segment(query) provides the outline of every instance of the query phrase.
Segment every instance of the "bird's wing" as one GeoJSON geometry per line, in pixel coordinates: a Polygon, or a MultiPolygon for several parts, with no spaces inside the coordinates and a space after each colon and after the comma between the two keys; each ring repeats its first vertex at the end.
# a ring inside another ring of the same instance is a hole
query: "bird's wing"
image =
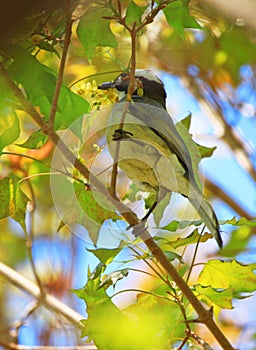
{"type": "MultiPolygon", "coordinates": [[[[172,119],[166,110],[147,103],[130,103],[129,110],[131,114],[135,116],[139,119],[154,131],[157,135],[163,139],[172,152],[176,154],[180,161],[187,171],[187,176],[193,186],[201,192],[201,188],[202,186],[198,175],[196,170],[197,166],[193,166],[192,162],[192,158],[189,150],[175,126],[172,119]]],[[[187,141],[191,137],[185,127],[180,126],[179,127],[180,133],[182,130],[182,135],[187,141]]],[[[190,148],[194,145],[191,141],[190,148]]],[[[192,151],[196,152],[195,147],[192,151]]]]}
{"type": "Polygon", "coordinates": [[[166,110],[146,103],[131,103],[129,109],[131,114],[134,115],[153,130],[157,135],[163,139],[172,152],[176,154],[181,162],[186,165],[187,175],[189,182],[192,186],[192,192],[190,188],[189,200],[198,212],[201,217],[204,221],[206,225],[214,235],[220,248],[222,248],[222,240],[220,235],[219,226],[215,213],[210,204],[202,197],[201,183],[198,174],[197,167],[200,157],[199,152],[188,131],[181,123],[178,127],[179,133],[177,130],[170,116],[166,110]],[[193,158],[198,158],[194,165],[192,162],[193,158]],[[193,156],[193,152],[197,152],[199,153],[193,156]]]}

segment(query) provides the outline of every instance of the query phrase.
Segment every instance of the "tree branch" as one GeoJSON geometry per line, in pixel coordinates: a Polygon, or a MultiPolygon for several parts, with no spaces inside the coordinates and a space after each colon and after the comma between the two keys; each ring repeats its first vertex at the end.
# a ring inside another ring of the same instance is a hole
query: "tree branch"
{"type": "MultiPolygon", "coordinates": [[[[114,199],[109,193],[106,187],[81,163],[61,139],[55,131],[47,124],[36,110],[25,97],[20,89],[16,85],[9,76],[1,63],[0,65],[0,73],[8,85],[22,105],[24,111],[30,115],[36,123],[40,126],[42,130],[57,147],[66,159],[88,180],[90,180],[90,185],[102,194],[103,194],[108,201],[111,202],[122,215],[129,225],[135,227],[140,224],[139,220],[133,211],[117,199],[114,199]]],[[[198,315],[198,321],[206,325],[212,333],[223,349],[228,350],[235,350],[218,327],[212,318],[212,313],[203,306],[186,283],[178,273],[173,265],[169,261],[162,250],[158,246],[145,227],[140,230],[140,236],[149,250],[166,271],[184,294],[197,313],[198,315]]]]}
{"type": "Polygon", "coordinates": [[[23,345],[12,343],[8,343],[10,344],[5,343],[0,340],[0,345],[7,349],[12,350],[97,350],[97,347],[93,345],[88,344],[79,346],[35,346],[23,345]]]}
{"type": "Polygon", "coordinates": [[[64,317],[77,327],[83,328],[79,322],[85,317],[74,310],[53,296],[48,294],[42,295],[40,290],[38,286],[31,281],[14,270],[6,265],[0,261],[0,275],[7,280],[12,284],[23,290],[33,296],[41,302],[46,306],[53,310],[64,317]]]}

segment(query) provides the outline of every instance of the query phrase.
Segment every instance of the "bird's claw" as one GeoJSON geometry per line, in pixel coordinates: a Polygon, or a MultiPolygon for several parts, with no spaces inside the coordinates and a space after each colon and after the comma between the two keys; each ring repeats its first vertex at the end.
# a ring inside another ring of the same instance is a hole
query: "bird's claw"
{"type": "Polygon", "coordinates": [[[128,231],[131,227],[133,230],[132,234],[136,237],[141,236],[146,230],[145,221],[143,220],[138,223],[139,224],[133,225],[129,225],[127,228],[128,231]]]}
{"type": "Polygon", "coordinates": [[[124,140],[131,137],[132,136],[134,135],[130,132],[126,131],[122,129],[116,129],[114,132],[114,134],[112,136],[113,141],[117,141],[124,140]]]}

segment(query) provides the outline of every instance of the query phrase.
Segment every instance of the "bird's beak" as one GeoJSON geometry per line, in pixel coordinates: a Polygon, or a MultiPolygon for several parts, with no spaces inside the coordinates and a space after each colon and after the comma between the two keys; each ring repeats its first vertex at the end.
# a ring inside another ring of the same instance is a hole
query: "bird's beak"
{"type": "Polygon", "coordinates": [[[99,86],[98,84],[98,89],[107,90],[111,88],[115,88],[115,82],[107,82],[100,84],[99,86]]]}

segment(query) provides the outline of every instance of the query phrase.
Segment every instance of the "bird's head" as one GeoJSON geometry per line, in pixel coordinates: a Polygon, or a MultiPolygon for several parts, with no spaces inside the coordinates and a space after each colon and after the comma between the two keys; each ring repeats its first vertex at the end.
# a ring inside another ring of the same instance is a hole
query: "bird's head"
{"type": "MultiPolygon", "coordinates": [[[[136,89],[133,94],[133,97],[143,98],[144,101],[154,104],[155,103],[159,104],[165,108],[166,93],[164,87],[163,83],[152,71],[148,70],[137,69],[135,72],[135,79],[136,89]]],[[[115,88],[119,91],[127,94],[130,81],[130,77],[129,73],[124,72],[117,77],[114,81],[104,83],[98,86],[99,89],[106,90],[110,88],[115,88]]]]}

